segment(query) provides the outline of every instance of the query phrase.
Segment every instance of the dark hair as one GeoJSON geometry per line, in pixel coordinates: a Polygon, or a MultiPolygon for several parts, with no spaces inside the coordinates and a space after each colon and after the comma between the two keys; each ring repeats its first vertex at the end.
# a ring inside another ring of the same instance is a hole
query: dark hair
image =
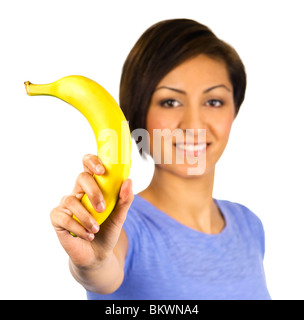
{"type": "Polygon", "coordinates": [[[156,86],[166,74],[183,62],[200,54],[204,54],[212,58],[221,60],[226,64],[228,73],[233,87],[235,110],[235,117],[244,99],[246,84],[246,74],[244,66],[237,52],[228,44],[220,39],[207,27],[193,20],[187,19],[173,19],[162,21],[153,25],[142,34],[130,52],[125,62],[123,67],[120,85],[120,105],[129,123],[131,131],[138,128],[146,128],[146,117],[152,96],[156,86]]]}

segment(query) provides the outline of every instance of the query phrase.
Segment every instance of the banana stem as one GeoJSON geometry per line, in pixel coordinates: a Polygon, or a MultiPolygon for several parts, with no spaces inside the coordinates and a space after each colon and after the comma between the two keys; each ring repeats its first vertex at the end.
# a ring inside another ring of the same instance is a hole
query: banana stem
{"type": "Polygon", "coordinates": [[[53,84],[38,84],[40,85],[33,84],[29,81],[24,82],[26,92],[29,96],[42,95],[54,95],[52,94],[51,94],[53,86],[53,84]]]}

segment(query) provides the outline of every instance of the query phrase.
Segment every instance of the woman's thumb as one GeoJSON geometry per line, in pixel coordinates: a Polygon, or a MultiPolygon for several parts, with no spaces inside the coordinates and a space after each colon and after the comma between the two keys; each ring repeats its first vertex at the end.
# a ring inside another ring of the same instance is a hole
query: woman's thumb
{"type": "Polygon", "coordinates": [[[119,197],[119,198],[115,207],[115,208],[111,214],[111,219],[117,226],[122,227],[127,215],[127,213],[132,202],[134,198],[134,195],[132,189],[132,180],[130,179],[126,179],[123,183],[120,190],[119,197]]]}

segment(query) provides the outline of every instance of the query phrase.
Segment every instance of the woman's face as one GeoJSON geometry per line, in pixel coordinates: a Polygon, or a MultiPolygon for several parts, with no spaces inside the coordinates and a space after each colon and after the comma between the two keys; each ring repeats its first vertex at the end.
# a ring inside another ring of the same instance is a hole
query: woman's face
{"type": "Polygon", "coordinates": [[[212,170],[225,149],[235,114],[233,94],[233,89],[224,63],[204,55],[200,55],[184,62],[171,71],[159,82],[152,96],[147,116],[147,130],[150,136],[150,152],[157,166],[174,174],[184,177],[200,176],[212,170]]]}

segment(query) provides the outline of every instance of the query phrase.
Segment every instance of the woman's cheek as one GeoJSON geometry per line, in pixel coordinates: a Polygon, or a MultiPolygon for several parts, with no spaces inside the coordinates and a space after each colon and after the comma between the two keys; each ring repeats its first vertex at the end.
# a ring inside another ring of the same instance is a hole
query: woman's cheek
{"type": "Polygon", "coordinates": [[[171,129],[172,125],[172,114],[170,115],[167,114],[166,110],[162,110],[158,108],[154,108],[152,106],[148,112],[147,119],[147,130],[152,133],[153,133],[153,129],[164,129],[166,128],[171,129]]]}
{"type": "Polygon", "coordinates": [[[222,135],[223,137],[227,137],[227,140],[229,136],[231,131],[233,121],[232,119],[230,120],[228,119],[227,121],[223,121],[222,128],[222,135]]]}
{"type": "Polygon", "coordinates": [[[149,134],[150,142],[150,154],[157,162],[161,162],[164,157],[165,150],[164,137],[162,136],[170,136],[169,132],[173,132],[177,127],[178,122],[175,118],[173,113],[171,111],[170,116],[166,111],[168,110],[162,110],[151,108],[148,113],[146,127],[147,125],[147,130],[149,134]],[[169,130],[171,131],[164,131],[169,130]]]}
{"type": "Polygon", "coordinates": [[[147,129],[149,136],[150,151],[150,155],[151,155],[153,159],[155,156],[153,150],[153,146],[154,142],[153,141],[153,137],[154,129],[163,129],[164,124],[159,115],[157,115],[150,109],[147,116],[147,124],[146,122],[147,129]]]}
{"type": "Polygon", "coordinates": [[[216,126],[215,130],[218,140],[219,138],[226,147],[226,143],[227,144],[231,130],[234,118],[233,116],[230,116],[226,117],[222,117],[215,122],[214,122],[216,126]]]}

